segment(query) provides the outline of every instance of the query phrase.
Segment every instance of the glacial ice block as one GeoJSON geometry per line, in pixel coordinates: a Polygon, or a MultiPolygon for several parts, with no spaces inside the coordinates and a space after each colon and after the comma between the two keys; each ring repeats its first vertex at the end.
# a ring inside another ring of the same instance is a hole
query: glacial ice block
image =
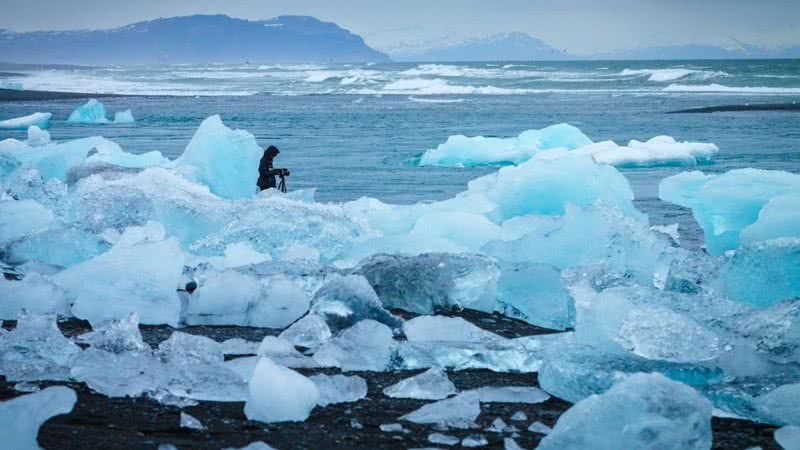
{"type": "Polygon", "coordinates": [[[17,129],[22,130],[28,129],[29,127],[36,126],[41,129],[45,129],[49,128],[49,124],[52,114],[48,113],[37,112],[26,116],[4,120],[0,121],[0,129],[7,130],[17,129]]]}
{"type": "Polygon", "coordinates": [[[437,148],[426,151],[419,159],[418,164],[422,166],[467,167],[489,165],[500,165],[517,164],[526,161],[539,151],[557,148],[573,149],[592,143],[577,127],[566,124],[558,124],[539,130],[529,130],[513,138],[498,138],[478,136],[474,137],[467,137],[462,135],[450,136],[444,144],[440,144],[437,148]]]}
{"type": "Polygon", "coordinates": [[[565,412],[558,420],[552,431],[542,439],[538,448],[542,450],[557,449],[641,449],[652,448],[682,450],[690,449],[703,450],[711,448],[711,404],[690,387],[667,379],[657,374],[635,374],[615,385],[605,393],[582,400],[565,412]]]}
{"type": "Polygon", "coordinates": [[[48,229],[53,223],[55,219],[53,212],[39,203],[33,200],[12,201],[0,201],[0,245],[5,245],[13,241],[34,233],[48,229]]]}
{"type": "Polygon", "coordinates": [[[36,125],[31,125],[33,126],[28,127],[27,132],[28,137],[26,143],[33,147],[46,145],[51,142],[51,137],[49,132],[43,129],[36,125]]]}
{"type": "Polygon", "coordinates": [[[456,393],[456,389],[453,383],[449,379],[445,371],[440,368],[432,368],[418,375],[404,379],[395,384],[384,389],[383,392],[386,396],[394,398],[407,398],[429,400],[440,400],[456,393]]]}
{"type": "Polygon", "coordinates": [[[451,398],[427,404],[418,409],[403,416],[399,419],[420,424],[441,424],[448,427],[459,428],[470,428],[474,423],[481,411],[478,395],[474,393],[464,393],[451,398]]]}
{"type": "Polygon", "coordinates": [[[299,421],[305,421],[320,399],[320,393],[316,384],[308,378],[290,369],[277,365],[268,358],[262,358],[258,363],[249,384],[249,396],[244,408],[247,419],[270,423],[274,422],[299,421]]]}
{"type": "Polygon", "coordinates": [[[70,367],[77,356],[81,353],[81,349],[61,333],[56,324],[56,315],[52,313],[39,315],[27,313],[22,313],[18,318],[17,327],[4,335],[0,341],[0,373],[4,375],[8,381],[65,380],[70,380],[70,367]]]}
{"type": "Polygon", "coordinates": [[[498,335],[475,325],[459,317],[433,316],[420,316],[409,320],[404,323],[403,329],[409,342],[427,341],[450,342],[464,342],[487,343],[503,341],[505,339],[498,335]]]}
{"type": "Polygon", "coordinates": [[[71,113],[67,120],[70,123],[95,124],[100,124],[109,123],[103,103],[95,99],[90,99],[84,104],[80,106],[71,113]]]}
{"type": "Polygon", "coordinates": [[[256,193],[255,181],[258,176],[258,167],[263,151],[252,134],[243,130],[233,130],[225,126],[219,116],[215,115],[204,120],[183,153],[175,162],[176,171],[191,179],[209,186],[211,192],[223,198],[236,199],[251,197],[256,193]]]}
{"type": "Polygon", "coordinates": [[[775,441],[785,450],[800,450],[800,426],[786,426],[779,429],[775,430],[774,435],[775,441]]]}
{"type": "Polygon", "coordinates": [[[330,404],[360,401],[367,396],[367,385],[366,380],[358,376],[330,375],[320,374],[309,377],[317,386],[320,392],[320,398],[318,402],[319,406],[326,406],[330,404]]]}
{"type": "MultiPolygon", "coordinates": [[[[584,146],[574,151],[575,154],[591,156],[595,162],[620,167],[690,166],[702,164],[711,162],[720,149],[712,143],[686,142],[678,142],[670,136],[658,136],[643,142],[632,140],[625,146],[618,145],[612,141],[606,141],[584,146]]],[[[555,152],[541,155],[543,159],[560,157],[560,153],[555,152]]]]}
{"type": "Polygon", "coordinates": [[[107,320],[125,318],[132,312],[138,313],[142,324],[179,324],[180,302],[177,296],[176,287],[182,272],[184,257],[176,238],[166,238],[164,228],[158,223],[151,222],[142,227],[131,227],[125,231],[119,241],[107,252],[68,268],[54,276],[54,281],[67,292],[68,297],[74,299],[73,312],[76,316],[97,323],[107,320]]]}
{"type": "Polygon", "coordinates": [[[383,371],[389,366],[394,352],[394,342],[391,329],[385,325],[373,320],[367,319],[359,322],[344,331],[339,335],[319,347],[314,354],[314,360],[324,367],[338,367],[345,371],[357,370],[376,371],[383,371]]]}
{"type": "Polygon", "coordinates": [[[663,179],[659,186],[659,199],[692,209],[693,215],[704,232],[707,250],[713,255],[719,255],[740,245],[740,236],[745,229],[750,229],[743,236],[750,242],[756,239],[798,236],[800,230],[790,211],[774,211],[777,207],[797,204],[795,197],[800,190],[800,175],[785,172],[747,168],[734,170],[721,174],[706,175],[700,172],[685,172],[663,179]],[[760,219],[760,213],[773,198],[780,202],[766,210],[761,224],[756,224],[760,219]],[[794,194],[790,199],[776,199],[787,194],[794,194]]]}
{"type": "Polygon", "coordinates": [[[0,319],[15,320],[23,309],[34,314],[40,314],[48,312],[64,315],[70,315],[70,305],[64,292],[48,278],[37,273],[33,272],[25,275],[22,280],[16,280],[0,277],[0,319]]]}
{"type": "Polygon", "coordinates": [[[547,264],[523,263],[506,263],[501,266],[501,275],[498,281],[497,296],[498,303],[497,310],[507,316],[519,318],[529,323],[542,327],[559,330],[566,330],[575,326],[575,308],[574,301],[562,283],[560,270],[547,264]]]}
{"type": "Polygon", "coordinates": [[[52,386],[32,394],[20,396],[0,403],[0,428],[3,432],[3,447],[10,449],[39,449],[37,438],[40,426],[51,417],[70,413],[77,401],[77,395],[72,389],[61,386],[52,386]]]}
{"type": "Polygon", "coordinates": [[[380,300],[366,279],[360,275],[333,275],[316,292],[311,302],[310,312],[324,318],[333,332],[350,327],[360,320],[371,319],[384,324],[394,329],[399,329],[402,325],[402,319],[385,310],[380,300]]]}
{"type": "Polygon", "coordinates": [[[116,112],[114,116],[114,124],[131,124],[135,123],[135,120],[131,110],[130,109],[121,111],[116,112]]]}
{"type": "Polygon", "coordinates": [[[314,348],[325,342],[332,337],[331,331],[324,319],[316,314],[309,314],[296,321],[278,336],[289,341],[294,345],[309,348],[314,348]]]}

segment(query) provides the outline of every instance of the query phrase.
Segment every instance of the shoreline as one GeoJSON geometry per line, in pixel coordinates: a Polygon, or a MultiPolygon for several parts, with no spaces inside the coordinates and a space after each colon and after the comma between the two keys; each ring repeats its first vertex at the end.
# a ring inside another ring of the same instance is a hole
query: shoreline
{"type": "Polygon", "coordinates": [[[65,92],[29,90],[0,89],[0,102],[27,101],[38,101],[87,98],[133,97],[143,97],[139,95],[115,94],[91,93],[65,92]]]}

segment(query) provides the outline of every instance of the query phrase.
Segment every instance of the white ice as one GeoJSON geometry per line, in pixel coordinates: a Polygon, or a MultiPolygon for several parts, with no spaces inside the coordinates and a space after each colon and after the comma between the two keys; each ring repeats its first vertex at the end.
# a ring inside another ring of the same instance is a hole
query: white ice
{"type": "Polygon", "coordinates": [[[373,320],[367,319],[359,322],[344,331],[338,336],[321,345],[315,352],[313,356],[315,361],[323,366],[332,367],[338,367],[345,371],[359,370],[372,371],[383,371],[387,369],[391,360],[394,350],[393,333],[389,327],[373,320]]]}
{"type": "Polygon", "coordinates": [[[77,395],[72,389],[61,386],[53,386],[32,394],[20,396],[0,403],[0,427],[3,431],[3,447],[10,449],[39,449],[37,438],[40,426],[51,417],[58,415],[67,414],[71,412],[77,400],[77,395]]]}
{"type": "Polygon", "coordinates": [[[401,417],[400,419],[420,424],[439,424],[447,427],[460,428],[470,428],[474,423],[481,411],[478,396],[473,393],[464,393],[451,398],[427,404],[416,410],[401,417]]]}
{"type": "Polygon", "coordinates": [[[277,365],[268,358],[262,358],[258,363],[249,384],[249,395],[244,411],[248,419],[269,423],[276,422],[288,422],[305,421],[320,399],[320,391],[314,382],[308,378],[290,369],[277,365]]]}
{"type": "Polygon", "coordinates": [[[386,396],[394,398],[407,398],[427,400],[440,400],[456,393],[456,389],[453,383],[449,379],[445,371],[440,368],[432,368],[418,375],[404,379],[393,385],[387,387],[382,391],[386,396]]]}
{"type": "Polygon", "coordinates": [[[53,113],[44,113],[38,112],[26,116],[4,120],[0,121],[0,129],[8,130],[13,129],[25,130],[32,126],[36,126],[42,129],[46,129],[49,128],[49,123],[53,113]]]}

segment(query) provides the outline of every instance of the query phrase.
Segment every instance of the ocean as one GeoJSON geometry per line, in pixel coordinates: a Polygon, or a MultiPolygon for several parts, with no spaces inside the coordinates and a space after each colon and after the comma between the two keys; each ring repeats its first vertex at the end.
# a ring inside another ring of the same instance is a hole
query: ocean
{"type": "MultiPolygon", "coordinates": [[[[565,122],[580,128],[593,141],[612,140],[620,144],[667,134],[680,141],[712,142],[721,149],[714,162],[698,168],[709,173],[747,167],[800,172],[800,115],[795,111],[743,111],[706,114],[670,114],[666,112],[697,107],[797,102],[800,98],[800,60],[745,60],[741,61],[635,61],[470,63],[354,65],[256,65],[129,67],[27,71],[0,79],[0,87],[19,85],[28,90],[131,94],[137,97],[112,97],[101,99],[110,113],[131,108],[137,123],[130,125],[67,124],[65,119],[83,100],[0,102],[0,120],[40,111],[54,113],[50,131],[53,139],[60,141],[99,134],[113,140],[132,153],[156,150],[171,158],[179,156],[203,118],[219,113],[228,127],[249,130],[264,147],[271,144],[282,149],[275,165],[290,168],[289,189],[316,188],[318,201],[339,202],[366,196],[397,204],[441,200],[464,190],[468,181],[497,169],[492,167],[459,168],[417,167],[409,161],[453,135],[512,137],[523,131],[565,122]]],[[[637,207],[649,215],[652,224],[680,223],[683,244],[696,247],[703,238],[689,211],[657,199],[658,181],[687,167],[666,167],[621,169],[635,190],[637,207]]],[[[24,132],[0,130],[0,138],[24,138],[24,132]]]]}

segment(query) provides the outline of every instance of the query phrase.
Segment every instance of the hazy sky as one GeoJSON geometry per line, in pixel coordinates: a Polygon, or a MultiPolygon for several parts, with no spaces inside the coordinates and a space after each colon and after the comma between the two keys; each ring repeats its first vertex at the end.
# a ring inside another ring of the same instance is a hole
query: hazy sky
{"type": "Polygon", "coordinates": [[[0,27],[17,31],[116,27],[137,21],[178,15],[220,13],[247,19],[263,19],[286,14],[310,15],[333,22],[363,36],[369,44],[381,50],[401,52],[405,48],[420,46],[424,47],[507,31],[524,31],[560,49],[576,54],[585,54],[640,46],[703,43],[731,46],[738,42],[768,46],[800,45],[800,0],[438,0],[137,0],[133,1],[85,0],[0,0],[0,27]]]}

